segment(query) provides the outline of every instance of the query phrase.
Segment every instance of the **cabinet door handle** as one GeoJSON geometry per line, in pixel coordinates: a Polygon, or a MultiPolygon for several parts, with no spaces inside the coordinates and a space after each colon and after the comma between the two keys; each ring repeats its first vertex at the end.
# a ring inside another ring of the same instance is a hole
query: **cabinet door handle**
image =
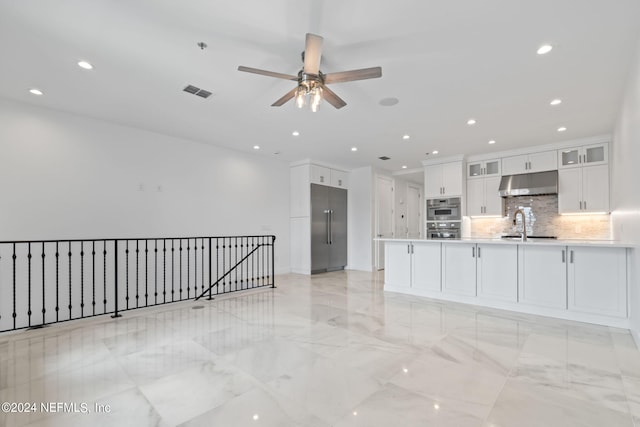
{"type": "Polygon", "coordinates": [[[584,210],[587,210],[587,203],[585,200],[583,203],[584,206],[584,210]]]}
{"type": "Polygon", "coordinates": [[[570,263],[574,263],[574,252],[572,249],[570,252],[570,263]]]}
{"type": "Polygon", "coordinates": [[[565,257],[565,250],[562,250],[562,263],[565,263],[566,262],[565,257]]]}
{"type": "Polygon", "coordinates": [[[472,246],[472,257],[476,258],[475,257],[475,246],[472,246]]]}
{"type": "Polygon", "coordinates": [[[477,258],[481,258],[481,249],[479,246],[477,249],[477,258]]]}
{"type": "Polygon", "coordinates": [[[579,201],[579,210],[582,210],[582,201],[579,201]]]}
{"type": "Polygon", "coordinates": [[[408,244],[407,247],[407,253],[410,254],[411,253],[410,250],[410,244],[408,244]]]}
{"type": "Polygon", "coordinates": [[[412,242],[411,244],[411,254],[415,253],[414,252],[414,246],[412,242]]]}

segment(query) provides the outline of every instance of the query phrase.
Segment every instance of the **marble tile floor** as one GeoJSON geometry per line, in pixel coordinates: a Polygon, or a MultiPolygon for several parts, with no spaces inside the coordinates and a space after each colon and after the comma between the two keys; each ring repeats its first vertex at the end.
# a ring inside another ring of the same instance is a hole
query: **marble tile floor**
{"type": "Polygon", "coordinates": [[[0,412],[0,426],[370,426],[453,426],[457,427],[618,426],[640,427],[640,354],[628,331],[554,319],[519,314],[383,292],[383,274],[349,271],[313,276],[287,275],[277,276],[277,288],[223,296],[213,301],[187,302],[126,313],[117,320],[105,317],[0,335],[0,402],[10,402],[23,413],[0,412]]]}

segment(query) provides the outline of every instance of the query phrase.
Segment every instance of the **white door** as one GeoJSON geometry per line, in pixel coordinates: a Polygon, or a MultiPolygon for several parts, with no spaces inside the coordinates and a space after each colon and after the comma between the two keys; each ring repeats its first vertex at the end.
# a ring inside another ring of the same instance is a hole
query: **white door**
{"type": "Polygon", "coordinates": [[[412,274],[412,288],[421,290],[441,292],[441,243],[430,243],[413,243],[412,274]]]}
{"type": "Polygon", "coordinates": [[[554,151],[550,151],[530,154],[528,157],[529,161],[529,165],[528,172],[539,172],[544,171],[553,170],[557,169],[557,153],[554,149],[554,151]]]}
{"type": "Polygon", "coordinates": [[[484,185],[484,179],[471,179],[467,181],[467,216],[481,216],[484,212],[484,185]]]}
{"type": "Polygon", "coordinates": [[[471,296],[476,296],[476,245],[463,243],[442,243],[441,259],[442,265],[441,269],[442,273],[442,291],[446,293],[471,296]]]}
{"type": "Polygon", "coordinates": [[[487,244],[477,246],[477,278],[478,296],[490,299],[494,299],[515,302],[517,301],[518,278],[518,249],[516,245],[497,245],[487,244]]]}
{"type": "MultiPolygon", "coordinates": [[[[376,201],[375,222],[376,236],[379,238],[393,238],[393,192],[392,179],[386,176],[376,175],[376,201]]],[[[384,268],[384,242],[377,242],[376,246],[376,263],[375,267],[379,270],[384,268]]]]}
{"type": "Polygon", "coordinates": [[[567,309],[567,260],[566,247],[560,246],[519,245],[519,303],[551,308],[567,309]]]}
{"type": "Polygon", "coordinates": [[[569,310],[595,314],[614,316],[623,318],[627,316],[626,275],[626,249],[619,248],[568,247],[568,292],[569,300],[568,304],[569,310]]]}
{"type": "Polygon", "coordinates": [[[443,178],[442,165],[435,165],[433,166],[429,166],[425,168],[425,194],[427,198],[437,198],[443,196],[443,184],[442,180],[443,178]]]}
{"type": "Polygon", "coordinates": [[[580,212],[582,205],[582,168],[568,168],[558,170],[558,210],[559,214],[566,213],[580,212]]]}
{"type": "Polygon", "coordinates": [[[462,162],[453,162],[451,163],[447,163],[443,165],[443,191],[444,195],[451,196],[458,196],[462,195],[463,179],[462,162]]]}
{"type": "Polygon", "coordinates": [[[499,195],[499,189],[501,177],[497,176],[497,177],[484,178],[485,188],[485,215],[503,215],[503,199],[499,195]]]}
{"type": "Polygon", "coordinates": [[[421,237],[422,223],[421,217],[422,218],[421,212],[422,206],[421,189],[419,186],[409,183],[406,200],[406,210],[407,238],[416,239],[421,237]]]}
{"type": "Polygon", "coordinates": [[[385,285],[396,287],[403,287],[410,288],[411,284],[411,246],[410,242],[386,242],[385,247],[386,252],[385,279],[385,285]]]}
{"type": "Polygon", "coordinates": [[[609,212],[609,173],[608,164],[596,166],[590,166],[582,168],[582,190],[583,210],[589,212],[609,212]]]}

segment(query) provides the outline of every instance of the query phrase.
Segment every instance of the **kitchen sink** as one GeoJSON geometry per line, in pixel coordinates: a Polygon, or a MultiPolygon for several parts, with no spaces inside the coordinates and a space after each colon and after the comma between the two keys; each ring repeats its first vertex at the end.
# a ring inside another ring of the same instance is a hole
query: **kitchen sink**
{"type": "MultiPolygon", "coordinates": [[[[527,236],[528,241],[530,239],[535,240],[537,239],[542,240],[550,240],[557,239],[557,236],[547,236],[529,235],[531,236],[527,236]]],[[[520,240],[522,239],[521,235],[504,235],[500,237],[503,239],[514,240],[520,240]]]]}

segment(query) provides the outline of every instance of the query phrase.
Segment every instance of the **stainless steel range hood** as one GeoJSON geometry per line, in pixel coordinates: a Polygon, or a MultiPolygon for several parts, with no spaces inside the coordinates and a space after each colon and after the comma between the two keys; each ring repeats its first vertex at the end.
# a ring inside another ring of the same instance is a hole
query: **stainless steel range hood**
{"type": "Polygon", "coordinates": [[[502,176],[499,188],[499,195],[502,197],[529,196],[535,195],[558,194],[558,171],[546,171],[544,172],[502,176]]]}

